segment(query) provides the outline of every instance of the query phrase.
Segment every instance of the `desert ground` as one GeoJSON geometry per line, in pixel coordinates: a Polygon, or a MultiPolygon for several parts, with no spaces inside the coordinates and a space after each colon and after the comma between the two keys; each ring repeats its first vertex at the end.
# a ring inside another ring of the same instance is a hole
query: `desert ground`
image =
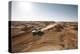
{"type": "Polygon", "coordinates": [[[11,21],[11,42],[12,52],[15,52],[13,53],[18,52],[33,52],[37,51],[35,52],[42,51],[50,51],[61,50],[76,49],[78,48],[78,23],[76,22],[59,22],[57,23],[53,21],[11,21]],[[43,34],[40,36],[33,36],[32,31],[34,28],[41,28],[42,31],[43,29],[44,34],[43,34]]]}

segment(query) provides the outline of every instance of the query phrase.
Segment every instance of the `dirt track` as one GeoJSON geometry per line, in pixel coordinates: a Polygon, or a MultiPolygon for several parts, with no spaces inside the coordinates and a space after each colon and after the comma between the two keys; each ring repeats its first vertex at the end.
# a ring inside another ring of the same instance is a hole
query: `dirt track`
{"type": "MultiPolygon", "coordinates": [[[[44,48],[45,48],[45,46],[47,46],[48,45],[49,48],[49,45],[50,45],[51,49],[56,49],[57,48],[57,50],[60,49],[61,46],[58,45],[59,44],[59,40],[58,37],[59,35],[56,35],[54,34],[54,36],[53,36],[53,33],[50,32],[47,32],[48,33],[39,38],[38,40],[35,40],[34,42],[33,37],[31,33],[28,34],[24,34],[24,35],[18,37],[15,37],[15,38],[14,37],[12,41],[13,41],[13,44],[12,44],[14,49],[13,49],[14,51],[13,52],[18,52],[18,51],[28,51],[31,50],[32,51],[33,50],[34,51],[34,49],[39,48],[39,47],[42,47],[42,51],[43,49],[45,50],[44,48]],[[54,46],[57,45],[57,47],[53,48],[54,46]],[[51,47],[52,44],[52,47],[51,47]],[[59,48],[58,47],[59,47],[59,48]],[[32,49],[33,48],[33,49],[32,49]]],[[[41,50],[41,48],[40,49],[41,50]]],[[[37,50],[36,51],[37,51],[37,50]]]]}
{"type": "MultiPolygon", "coordinates": [[[[41,36],[41,37],[37,37],[35,38],[33,36],[30,30],[30,32],[26,32],[24,34],[18,35],[16,37],[12,38],[12,52],[31,52],[31,51],[49,51],[50,50],[51,51],[51,50],[62,50],[62,49],[67,49],[67,47],[71,46],[70,48],[76,48],[75,46],[72,46],[73,45],[71,41],[71,45],[68,46],[68,39],[73,37],[74,38],[73,36],[78,36],[76,35],[77,34],[77,31],[70,30],[69,28],[68,29],[66,28],[66,30],[63,30],[59,32],[53,30],[53,29],[47,30],[44,32],[44,35],[41,36]],[[71,35],[68,35],[68,33],[71,33],[71,35]],[[66,40],[63,42],[63,40],[66,40]],[[66,31],[66,30],[68,30],[66,31]],[[70,36],[72,36],[70,37],[70,36]],[[66,37],[64,38],[64,37],[66,37]],[[64,45],[66,45],[64,46],[64,45]],[[65,39],[66,38],[66,39],[65,39]],[[66,42],[66,43],[65,43],[66,42]]],[[[74,42],[74,45],[76,45],[77,42],[73,41],[74,42]]],[[[76,39],[76,38],[75,38],[76,39]]],[[[70,42],[70,41],[69,41],[70,42]]]]}

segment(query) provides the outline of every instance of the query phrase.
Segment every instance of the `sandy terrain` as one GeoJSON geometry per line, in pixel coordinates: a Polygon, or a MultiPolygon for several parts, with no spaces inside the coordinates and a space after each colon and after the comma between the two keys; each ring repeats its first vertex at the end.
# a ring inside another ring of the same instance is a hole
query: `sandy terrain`
{"type": "Polygon", "coordinates": [[[12,44],[11,42],[12,46],[12,52],[29,52],[33,51],[31,52],[36,51],[50,51],[57,50],[61,50],[66,49],[64,50],[69,49],[77,49],[78,48],[77,43],[77,39],[78,35],[77,37],[78,30],[77,26],[78,28],[78,26],[77,22],[62,22],[61,24],[57,24],[57,26],[55,22],[12,22],[11,27],[12,25],[11,30],[11,38],[12,44]],[[36,27],[41,27],[43,31],[44,30],[45,30],[43,35],[38,37],[38,36],[33,37],[32,32],[31,32],[33,28],[38,28],[36,27]],[[49,25],[52,25],[50,27],[55,24],[55,26],[51,28],[49,28],[49,25]],[[46,29],[43,29],[44,28],[46,29]],[[47,29],[48,28],[50,29],[47,29]]]}

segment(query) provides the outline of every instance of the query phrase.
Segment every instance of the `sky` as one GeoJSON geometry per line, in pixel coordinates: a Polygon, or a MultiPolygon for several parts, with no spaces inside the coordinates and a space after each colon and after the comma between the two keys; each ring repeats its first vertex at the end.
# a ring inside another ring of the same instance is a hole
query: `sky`
{"type": "Polygon", "coordinates": [[[14,1],[12,2],[11,13],[11,20],[14,21],[78,21],[78,6],[76,5],[70,5],[66,4],[68,5],[63,4],[59,4],[47,3],[43,3],[29,2],[18,2],[14,1]]]}

